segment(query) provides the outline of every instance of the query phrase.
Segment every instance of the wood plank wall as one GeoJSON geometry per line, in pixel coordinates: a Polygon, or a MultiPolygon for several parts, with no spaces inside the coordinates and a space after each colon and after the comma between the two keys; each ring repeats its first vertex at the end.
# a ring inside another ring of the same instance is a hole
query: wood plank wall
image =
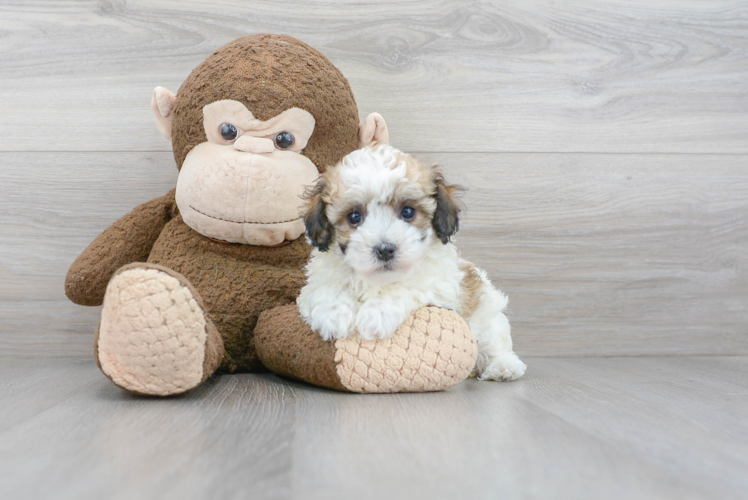
{"type": "Polygon", "coordinates": [[[516,348],[523,355],[558,356],[583,355],[748,354],[748,1],[604,0],[467,2],[357,1],[18,1],[0,2],[0,353],[89,356],[99,309],[76,306],[64,299],[63,282],[68,265],[100,231],[137,204],[168,191],[177,177],[169,145],[156,131],[149,106],[151,91],[158,84],[176,91],[189,72],[217,47],[241,35],[258,32],[289,33],[325,52],[350,80],[362,115],[377,110],[387,118],[393,145],[443,164],[451,179],[466,186],[467,212],[457,241],[465,256],[488,270],[495,283],[509,293],[516,348]]]}

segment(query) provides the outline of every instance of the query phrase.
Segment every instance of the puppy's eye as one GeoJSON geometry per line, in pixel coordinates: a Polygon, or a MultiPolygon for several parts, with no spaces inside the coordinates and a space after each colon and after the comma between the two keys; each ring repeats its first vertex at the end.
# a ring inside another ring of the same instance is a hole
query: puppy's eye
{"type": "Polygon", "coordinates": [[[228,141],[233,141],[237,138],[238,134],[236,127],[231,124],[227,123],[220,124],[220,133],[223,138],[228,141]]]}
{"type": "Polygon", "coordinates": [[[406,221],[410,221],[414,218],[416,214],[416,210],[411,207],[407,206],[402,208],[400,214],[402,218],[406,221]]]}
{"type": "Polygon", "coordinates": [[[292,133],[286,132],[280,132],[274,139],[275,146],[279,149],[287,149],[294,145],[295,139],[292,133]]]}
{"type": "Polygon", "coordinates": [[[363,217],[359,212],[355,211],[350,213],[347,216],[347,220],[350,225],[354,226],[358,225],[363,221],[363,217]]]}

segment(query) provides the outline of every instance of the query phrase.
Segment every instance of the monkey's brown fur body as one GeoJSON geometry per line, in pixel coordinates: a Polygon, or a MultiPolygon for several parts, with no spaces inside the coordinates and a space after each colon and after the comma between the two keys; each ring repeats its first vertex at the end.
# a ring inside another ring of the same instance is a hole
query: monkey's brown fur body
{"type": "MultiPolygon", "coordinates": [[[[294,302],[305,281],[303,270],[311,249],[302,237],[273,246],[221,242],[204,236],[183,222],[173,191],[133,209],[98,236],[71,266],[64,286],[71,301],[84,305],[105,305],[98,334],[104,328],[109,338],[97,338],[95,353],[104,373],[118,385],[135,393],[166,395],[187,391],[209,377],[217,369],[228,372],[257,370],[264,365],[282,374],[336,389],[369,392],[386,386],[388,391],[436,390],[445,388],[465,378],[469,372],[447,360],[436,368],[438,359],[425,366],[421,357],[436,350],[446,356],[455,348],[469,353],[476,346],[464,322],[452,312],[428,308],[428,321],[412,322],[403,332],[406,342],[410,331],[423,329],[425,338],[434,340],[429,347],[409,351],[398,348],[396,337],[368,347],[380,353],[361,362],[355,357],[365,350],[357,340],[326,344],[300,320],[294,302]],[[115,283],[113,277],[128,276],[134,272],[158,278],[132,285],[115,283]],[[171,385],[158,383],[159,372],[171,377],[190,361],[194,368],[171,385]],[[390,352],[401,364],[387,368],[375,359],[390,352]],[[428,374],[443,371],[448,364],[450,376],[436,377],[428,374]],[[121,347],[129,352],[119,358],[111,354],[121,347]],[[441,331],[450,331],[449,342],[441,342],[441,331]],[[134,335],[133,340],[120,340],[121,331],[134,335]],[[399,382],[381,384],[382,376],[399,382]],[[173,298],[164,303],[165,293],[173,298]]],[[[320,172],[357,147],[359,123],[355,100],[346,79],[320,52],[291,37],[265,34],[243,37],[222,47],[195,69],[180,88],[173,106],[171,137],[177,166],[181,169],[190,150],[206,141],[202,110],[205,105],[228,98],[240,102],[259,120],[267,120],[292,107],[310,112],[317,123],[303,153],[320,172]]]]}

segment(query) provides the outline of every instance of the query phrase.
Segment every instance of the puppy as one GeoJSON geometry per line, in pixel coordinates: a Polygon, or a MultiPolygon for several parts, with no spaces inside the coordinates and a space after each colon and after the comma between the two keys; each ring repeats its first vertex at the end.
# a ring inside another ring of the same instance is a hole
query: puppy
{"type": "Polygon", "coordinates": [[[363,339],[380,339],[390,337],[413,310],[429,305],[452,309],[467,321],[477,341],[479,353],[474,373],[481,380],[515,380],[524,374],[526,366],[513,351],[509,323],[503,312],[508,300],[504,294],[492,286],[485,273],[461,258],[449,238],[457,232],[459,207],[456,197],[458,187],[447,184],[438,166],[429,166],[390,146],[376,144],[349,154],[320,177],[315,187],[306,193],[308,211],[305,216],[307,235],[314,248],[306,270],[308,281],[297,300],[301,317],[326,340],[347,338],[357,332],[363,339]]]}

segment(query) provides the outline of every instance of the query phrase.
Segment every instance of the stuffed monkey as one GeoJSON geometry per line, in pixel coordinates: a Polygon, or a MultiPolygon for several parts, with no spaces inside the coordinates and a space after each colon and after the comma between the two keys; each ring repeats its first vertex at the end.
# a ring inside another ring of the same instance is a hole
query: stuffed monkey
{"type": "Polygon", "coordinates": [[[321,172],[356,148],[375,141],[388,142],[388,132],[382,117],[373,113],[359,124],[356,104],[347,80],[320,52],[289,36],[261,34],[242,37],[217,50],[192,72],[175,95],[162,87],[155,88],[151,104],[161,133],[171,141],[179,174],[175,190],[139,206],[103,231],[73,263],[65,281],[66,296],[79,305],[103,305],[94,348],[96,360],[103,373],[119,387],[138,394],[166,396],[192,390],[218,370],[231,373],[269,368],[277,373],[335,389],[359,392],[427,391],[444,389],[466,378],[475,364],[476,344],[466,324],[456,313],[431,307],[417,310],[390,339],[375,341],[352,339],[326,343],[300,319],[294,302],[305,281],[303,269],[311,250],[304,237],[301,195],[321,172]]]}

